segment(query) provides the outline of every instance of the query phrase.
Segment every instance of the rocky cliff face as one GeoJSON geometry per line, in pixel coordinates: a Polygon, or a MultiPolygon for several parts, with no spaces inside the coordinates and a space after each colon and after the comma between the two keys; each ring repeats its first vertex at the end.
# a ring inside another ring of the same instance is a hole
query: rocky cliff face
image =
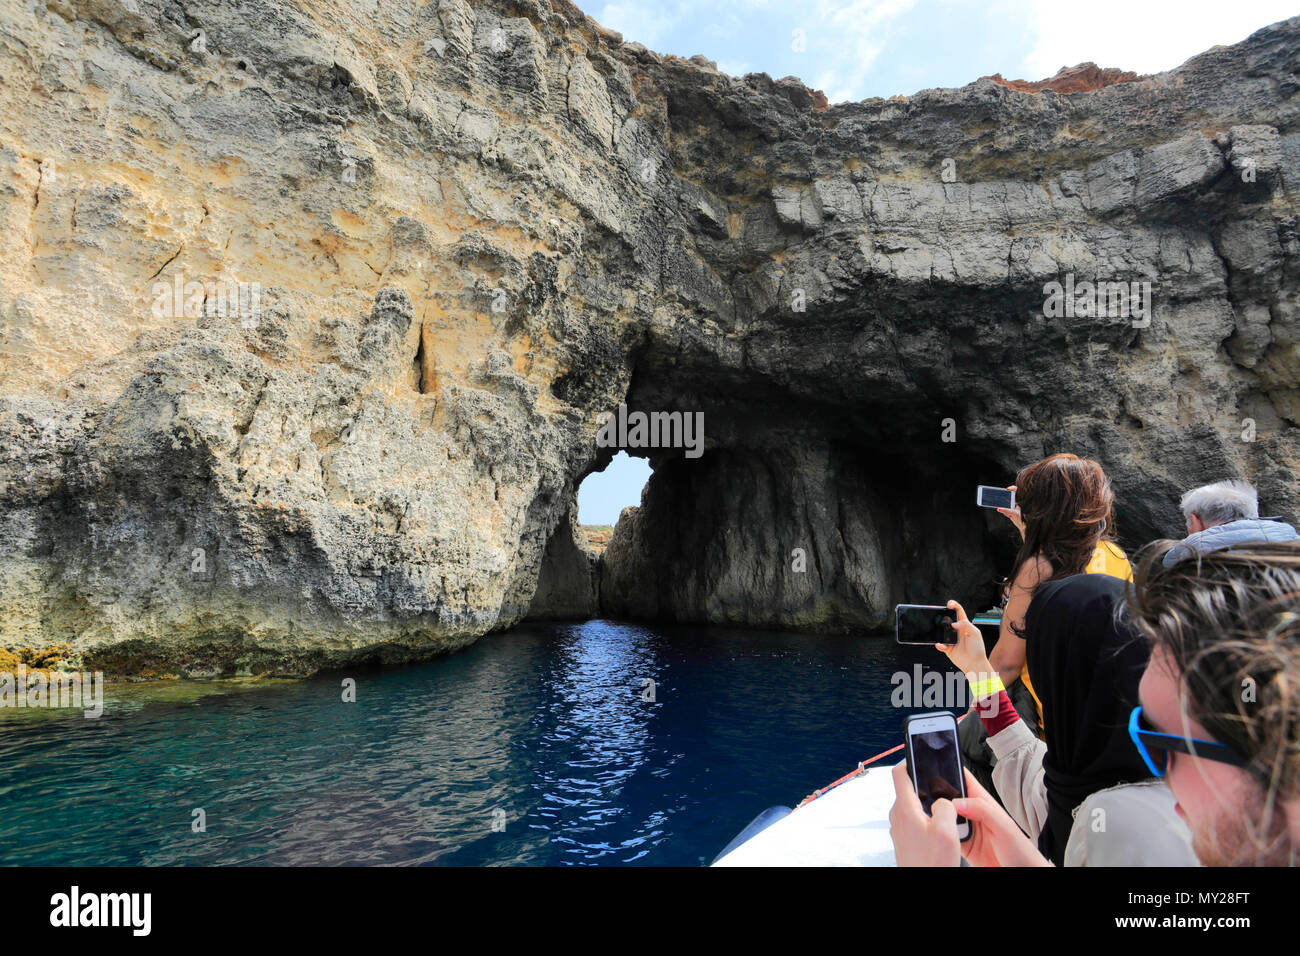
{"type": "Polygon", "coordinates": [[[661,57],[604,30],[563,0],[219,3],[151,0],[54,0],[0,5],[0,610],[0,644],[69,647],[81,664],[127,673],[303,672],[365,659],[408,660],[443,652],[588,593],[563,581],[580,564],[551,537],[569,534],[576,485],[611,456],[595,444],[599,414],[617,406],[705,413],[705,456],[657,451],[643,509],[618,527],[601,571],[601,604],[620,613],[811,627],[878,625],[901,598],[988,594],[999,544],[966,498],[1046,452],[1067,449],[1101,458],[1117,483],[1122,533],[1132,542],[1177,530],[1176,497],[1185,486],[1235,473],[1255,479],[1270,512],[1289,512],[1297,497],[1297,318],[1300,20],[1288,21],[1166,74],[1072,94],[1018,92],[989,79],[958,89],[830,107],[795,80],[725,77],[705,61],[661,57]],[[1045,283],[1150,282],[1150,319],[1045,316],[1045,283]]]}

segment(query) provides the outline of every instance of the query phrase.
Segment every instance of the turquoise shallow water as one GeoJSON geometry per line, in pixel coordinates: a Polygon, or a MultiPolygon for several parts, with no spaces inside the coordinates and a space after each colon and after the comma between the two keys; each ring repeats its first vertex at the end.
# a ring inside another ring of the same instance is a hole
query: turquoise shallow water
{"type": "Polygon", "coordinates": [[[789,805],[896,742],[905,710],[890,706],[891,674],[919,663],[942,670],[941,655],[929,648],[899,648],[890,638],[818,636],[596,622],[531,626],[484,638],[468,650],[422,666],[290,682],[118,688],[110,691],[103,716],[91,721],[75,713],[0,712],[0,863],[31,865],[400,864],[697,865],[709,862],[758,812],[773,804],[789,805]],[[344,676],[357,679],[357,703],[341,702],[344,676]],[[206,813],[206,833],[191,830],[196,807],[206,813]],[[646,678],[655,681],[654,702],[644,700],[646,678]]]}

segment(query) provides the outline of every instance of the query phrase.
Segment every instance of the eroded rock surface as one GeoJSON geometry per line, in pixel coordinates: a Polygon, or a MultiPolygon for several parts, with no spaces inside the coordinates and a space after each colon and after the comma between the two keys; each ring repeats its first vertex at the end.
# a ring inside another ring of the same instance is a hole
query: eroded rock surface
{"type": "Polygon", "coordinates": [[[973,602],[992,600],[992,554],[982,515],[970,506],[971,474],[956,462],[909,468],[904,458],[837,442],[805,441],[793,436],[782,446],[716,449],[696,463],[676,457],[657,468],[639,506],[622,516],[601,561],[600,604],[604,616],[824,631],[879,629],[892,624],[894,603],[930,603],[937,583],[973,602]]]}
{"type": "Polygon", "coordinates": [[[1139,79],[1135,72],[1111,68],[1101,68],[1090,62],[1071,67],[1065,67],[1052,77],[1041,81],[1006,80],[999,74],[994,74],[988,78],[1000,84],[1019,91],[1035,93],[1045,91],[1060,93],[1090,92],[1117,83],[1130,82],[1139,79]]]}
{"type": "Polygon", "coordinates": [[[528,611],[528,618],[538,620],[587,620],[600,615],[599,584],[599,557],[590,547],[577,521],[576,501],[568,516],[552,535],[545,551],[536,589],[528,611]]]}
{"type": "Polygon", "coordinates": [[[659,514],[654,527],[618,529],[602,574],[602,600],[631,614],[810,627],[878,622],[903,595],[987,592],[998,541],[962,501],[1046,452],[1065,449],[1101,458],[1114,478],[1127,542],[1177,531],[1176,497],[1186,486],[1235,473],[1255,479],[1270,513],[1294,508],[1300,400],[1296,310],[1300,20],[1290,20],[1161,75],[1073,94],[1020,92],[986,79],[962,88],[831,107],[796,80],[723,76],[701,57],[685,61],[624,43],[565,2],[199,2],[56,0],[0,5],[0,644],[69,647],[82,664],[120,671],[301,673],[365,659],[411,660],[446,651],[521,620],[535,602],[548,542],[568,530],[576,484],[609,457],[594,446],[599,414],[616,406],[705,412],[708,447],[699,461],[659,454],[640,520],[659,514]],[[1065,278],[1152,283],[1151,322],[1045,317],[1043,285],[1065,278]],[[790,577],[792,549],[805,548],[817,576],[790,577]]]}

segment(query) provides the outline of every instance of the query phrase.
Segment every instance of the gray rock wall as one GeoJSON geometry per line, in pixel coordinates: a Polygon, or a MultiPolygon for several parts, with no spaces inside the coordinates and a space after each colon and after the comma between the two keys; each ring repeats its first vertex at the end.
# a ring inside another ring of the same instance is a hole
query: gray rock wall
{"type": "Polygon", "coordinates": [[[588,549],[585,537],[577,523],[576,501],[566,520],[556,529],[546,547],[535,590],[527,614],[529,620],[587,620],[600,615],[599,586],[599,564],[597,556],[588,549]]]}
{"type": "Polygon", "coordinates": [[[983,516],[973,508],[961,472],[954,470],[944,482],[930,468],[923,483],[902,459],[869,447],[820,446],[802,440],[781,449],[735,451],[720,447],[696,463],[676,457],[658,466],[638,507],[621,517],[601,562],[601,612],[606,616],[823,631],[880,630],[892,625],[894,603],[924,603],[954,595],[981,607],[994,599],[993,562],[983,516]]]}

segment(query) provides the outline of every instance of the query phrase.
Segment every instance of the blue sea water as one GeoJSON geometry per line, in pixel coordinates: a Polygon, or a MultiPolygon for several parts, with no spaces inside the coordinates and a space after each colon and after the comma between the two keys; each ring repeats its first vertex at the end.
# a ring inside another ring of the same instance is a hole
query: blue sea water
{"type": "Polygon", "coordinates": [[[287,682],[113,688],[98,720],[69,711],[0,713],[0,865],[365,865],[705,865],[760,811],[773,804],[790,805],[900,740],[901,720],[912,711],[891,706],[891,674],[920,662],[928,669],[949,670],[937,650],[897,646],[888,636],[828,636],[590,621],[582,624],[532,625],[485,637],[464,651],[424,665],[287,682]],[[356,679],[356,703],[343,703],[342,678],[356,679]],[[199,809],[207,830],[194,832],[199,809]]]}

